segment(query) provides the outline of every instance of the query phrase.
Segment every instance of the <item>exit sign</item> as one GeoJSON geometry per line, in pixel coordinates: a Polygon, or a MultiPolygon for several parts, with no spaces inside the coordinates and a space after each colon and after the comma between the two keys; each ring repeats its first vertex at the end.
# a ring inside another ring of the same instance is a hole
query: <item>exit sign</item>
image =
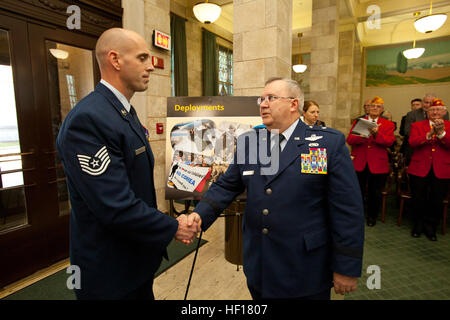
{"type": "Polygon", "coordinates": [[[153,33],[154,41],[154,46],[167,50],[171,50],[171,37],[168,35],[160,31],[156,30],[154,30],[154,35],[153,33]]]}

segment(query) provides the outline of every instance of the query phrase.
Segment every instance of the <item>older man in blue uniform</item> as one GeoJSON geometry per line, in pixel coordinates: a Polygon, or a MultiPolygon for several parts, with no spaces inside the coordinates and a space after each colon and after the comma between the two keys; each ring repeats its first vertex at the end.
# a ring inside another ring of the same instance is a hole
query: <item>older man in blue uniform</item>
{"type": "Polygon", "coordinates": [[[186,242],[192,241],[197,231],[196,226],[187,227],[187,217],[183,216],[176,220],[159,211],[157,207],[153,176],[154,158],[144,129],[137,117],[136,112],[129,102],[135,92],[147,90],[150,72],[154,70],[145,40],[133,31],[114,28],[106,31],[100,36],[96,46],[96,55],[100,68],[102,79],[93,92],[79,102],[67,116],[61,127],[57,140],[57,148],[65,170],[72,208],[70,220],[70,252],[71,264],[79,266],[81,273],[81,287],[74,290],[78,299],[154,299],[152,288],[154,274],[160,265],[163,256],[167,257],[166,247],[173,238],[186,242]]]}
{"type": "Polygon", "coordinates": [[[357,277],[361,276],[364,232],[364,221],[362,200],[358,182],[343,134],[330,128],[305,125],[299,118],[299,111],[303,104],[303,94],[297,82],[290,79],[274,78],[267,82],[262,95],[258,100],[262,120],[267,129],[256,130],[258,150],[253,145],[245,144],[245,148],[239,147],[246,139],[252,141],[251,137],[254,133],[240,136],[234,162],[220,179],[212,185],[190,216],[188,224],[197,221],[205,231],[237,195],[247,189],[247,201],[243,221],[243,250],[244,270],[251,295],[254,299],[269,298],[330,299],[330,290],[333,285],[337,294],[345,294],[356,289],[357,277]],[[272,149],[271,164],[261,157],[255,162],[255,154],[264,154],[266,149],[272,149]],[[245,150],[244,154],[239,154],[240,150],[245,150]],[[281,151],[277,158],[278,147],[281,151]],[[274,135],[276,130],[280,135],[274,135]]]}

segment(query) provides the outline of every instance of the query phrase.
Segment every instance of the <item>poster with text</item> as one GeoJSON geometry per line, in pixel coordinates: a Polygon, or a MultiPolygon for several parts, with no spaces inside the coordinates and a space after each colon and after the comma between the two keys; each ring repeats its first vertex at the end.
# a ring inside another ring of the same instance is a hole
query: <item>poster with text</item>
{"type": "Polygon", "coordinates": [[[166,199],[181,200],[199,200],[211,184],[216,181],[227,169],[234,156],[235,147],[238,136],[261,124],[257,102],[257,97],[245,97],[215,96],[213,97],[171,97],[167,99],[166,164],[166,199]]]}

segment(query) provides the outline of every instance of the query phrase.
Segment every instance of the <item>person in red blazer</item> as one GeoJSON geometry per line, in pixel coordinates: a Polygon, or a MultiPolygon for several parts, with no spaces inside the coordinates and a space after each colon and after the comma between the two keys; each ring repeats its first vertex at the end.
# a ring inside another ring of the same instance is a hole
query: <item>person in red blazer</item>
{"type": "Polygon", "coordinates": [[[387,175],[390,169],[387,148],[393,145],[395,138],[394,131],[395,127],[393,122],[381,117],[381,115],[384,110],[384,103],[383,99],[377,96],[371,100],[369,108],[369,115],[362,118],[371,120],[377,123],[377,127],[370,131],[370,137],[363,137],[353,133],[353,129],[358,120],[354,122],[347,139],[347,143],[352,147],[351,155],[358,178],[362,194],[364,198],[366,184],[368,184],[367,211],[367,226],[374,226],[381,206],[381,193],[386,181],[387,175]]]}
{"type": "Polygon", "coordinates": [[[436,227],[439,222],[440,216],[443,209],[443,201],[448,191],[450,176],[450,121],[443,119],[447,111],[443,101],[435,98],[427,112],[428,119],[411,124],[409,143],[413,149],[412,157],[407,171],[410,177],[413,206],[414,207],[413,214],[414,225],[411,233],[412,237],[419,237],[423,231],[429,240],[436,241],[436,227]]]}

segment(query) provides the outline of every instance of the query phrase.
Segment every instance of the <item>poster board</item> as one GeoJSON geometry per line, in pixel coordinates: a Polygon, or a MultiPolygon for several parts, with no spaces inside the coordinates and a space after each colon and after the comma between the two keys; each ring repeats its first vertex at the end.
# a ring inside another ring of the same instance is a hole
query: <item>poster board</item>
{"type": "Polygon", "coordinates": [[[170,200],[198,200],[202,197],[212,183],[216,181],[227,169],[233,158],[237,137],[242,134],[261,124],[261,120],[257,103],[257,97],[212,96],[214,97],[168,97],[167,102],[166,149],[166,186],[165,199],[170,200]]]}

